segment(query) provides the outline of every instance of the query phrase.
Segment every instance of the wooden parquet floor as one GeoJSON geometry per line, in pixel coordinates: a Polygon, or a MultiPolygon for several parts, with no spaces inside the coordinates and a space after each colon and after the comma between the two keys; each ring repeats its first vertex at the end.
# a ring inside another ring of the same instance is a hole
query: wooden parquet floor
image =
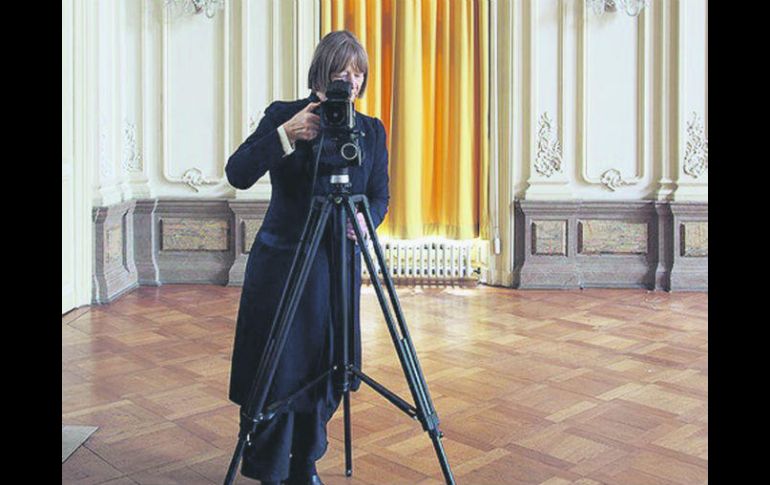
{"type": "MultiPolygon", "coordinates": [[[[688,485],[708,482],[708,295],[704,293],[663,293],[638,290],[526,291],[497,288],[401,288],[399,294],[411,334],[445,435],[444,444],[458,484],[547,484],[688,485]]],[[[237,437],[238,407],[227,400],[230,356],[240,288],[181,285],[137,289],[109,305],[78,310],[62,317],[62,424],[99,426],[99,430],[62,465],[62,484],[163,484],[206,485],[222,483],[237,437]]],[[[329,424],[329,449],[317,466],[326,484],[401,484],[438,485],[444,482],[431,442],[420,426],[365,385],[352,395],[354,475],[345,478],[341,407],[329,424]]],[[[364,371],[410,401],[410,396],[371,286],[362,289],[364,371]]],[[[237,484],[257,483],[239,476],[237,484]]]]}

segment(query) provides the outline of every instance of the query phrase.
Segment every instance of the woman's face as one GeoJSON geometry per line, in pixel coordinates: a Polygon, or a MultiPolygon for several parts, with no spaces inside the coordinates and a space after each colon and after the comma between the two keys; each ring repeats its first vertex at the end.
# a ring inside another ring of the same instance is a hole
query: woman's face
{"type": "Polygon", "coordinates": [[[364,73],[356,69],[352,64],[350,64],[342,71],[333,73],[331,77],[332,81],[339,80],[346,81],[351,83],[351,96],[350,101],[354,101],[360,90],[364,80],[364,73]]]}

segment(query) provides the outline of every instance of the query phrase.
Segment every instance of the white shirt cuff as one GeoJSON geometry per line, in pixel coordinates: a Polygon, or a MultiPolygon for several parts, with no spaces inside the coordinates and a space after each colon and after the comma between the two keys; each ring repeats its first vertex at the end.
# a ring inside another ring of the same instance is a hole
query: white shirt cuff
{"type": "Polygon", "coordinates": [[[294,152],[295,148],[291,144],[283,126],[283,124],[277,128],[278,133],[284,152],[284,158],[294,152]]]}

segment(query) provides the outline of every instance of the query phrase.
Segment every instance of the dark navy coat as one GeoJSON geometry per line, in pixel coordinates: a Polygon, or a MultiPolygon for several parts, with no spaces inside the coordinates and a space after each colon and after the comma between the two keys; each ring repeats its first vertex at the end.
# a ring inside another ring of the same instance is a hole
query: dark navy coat
{"type": "MultiPolygon", "coordinates": [[[[313,159],[311,142],[296,141],[294,153],[286,157],[276,129],[312,101],[319,101],[313,93],[309,98],[291,102],[274,102],[267,109],[257,128],[231,156],[226,166],[227,179],[235,188],[246,190],[269,170],[272,190],[269,206],[263,223],[255,238],[247,262],[238,316],[232,361],[229,398],[237,404],[245,404],[272,322],[308,212],[313,159]]],[[[267,403],[287,396],[326,369],[341,350],[334,328],[330,325],[335,309],[330,306],[337,288],[333,283],[338,265],[332,259],[331,247],[339,232],[332,232],[331,218],[312,267],[283,352],[267,403]]],[[[350,168],[351,194],[366,194],[375,226],[381,223],[387,211],[389,196],[386,139],[383,123],[379,120],[356,112],[356,126],[366,134],[362,141],[363,166],[350,168]]],[[[360,272],[360,248],[355,244],[355,254],[349,264],[355,265],[351,291],[353,303],[353,333],[351,337],[351,359],[361,367],[359,307],[361,277],[360,272]]],[[[292,410],[307,411],[315,408],[318,399],[327,399],[332,406],[332,396],[322,390],[294,402],[292,410]]],[[[328,178],[319,170],[313,194],[327,194],[330,189],[328,178]]],[[[353,390],[361,383],[353,381],[353,390]]]]}

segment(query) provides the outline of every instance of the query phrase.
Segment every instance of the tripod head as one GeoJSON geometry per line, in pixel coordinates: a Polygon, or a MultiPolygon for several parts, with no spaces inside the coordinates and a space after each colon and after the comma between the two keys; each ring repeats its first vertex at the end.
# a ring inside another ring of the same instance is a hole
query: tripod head
{"type": "Polygon", "coordinates": [[[348,167],[341,167],[333,170],[330,176],[330,183],[333,195],[337,195],[350,194],[350,189],[352,185],[350,182],[349,171],[348,167]]]}

